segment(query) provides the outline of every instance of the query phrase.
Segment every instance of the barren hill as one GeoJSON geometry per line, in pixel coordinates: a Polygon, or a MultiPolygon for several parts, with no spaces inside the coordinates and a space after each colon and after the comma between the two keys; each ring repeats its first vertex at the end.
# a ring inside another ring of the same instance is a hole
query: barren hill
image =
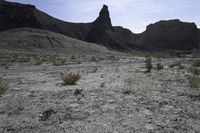
{"type": "Polygon", "coordinates": [[[43,54],[73,54],[77,53],[94,54],[113,53],[104,47],[99,45],[85,42],[65,36],[57,33],[49,32],[49,31],[30,28],[18,28],[16,29],[12,29],[0,32],[0,41],[1,39],[0,48],[2,50],[8,50],[14,52],[38,53],[43,54]]]}
{"type": "Polygon", "coordinates": [[[178,20],[160,21],[154,24],[150,24],[144,32],[140,34],[134,34],[128,29],[118,26],[113,26],[109,12],[108,7],[104,5],[99,14],[96,20],[90,23],[72,23],[63,21],[55,18],[37,9],[35,6],[9,2],[2,0],[0,3],[0,31],[15,28],[37,28],[54,32],[58,33],[74,38],[84,41],[95,43],[102,45],[110,49],[120,51],[150,50],[182,50],[199,49],[200,41],[200,33],[198,27],[193,23],[188,23],[182,22],[178,20]]]}

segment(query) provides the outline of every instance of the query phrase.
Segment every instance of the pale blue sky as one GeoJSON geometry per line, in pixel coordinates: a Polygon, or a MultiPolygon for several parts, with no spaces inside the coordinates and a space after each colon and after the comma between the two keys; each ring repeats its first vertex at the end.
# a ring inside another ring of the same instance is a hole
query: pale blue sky
{"type": "Polygon", "coordinates": [[[34,4],[39,9],[49,14],[50,15],[63,20],[71,22],[90,22],[96,19],[101,8],[104,3],[109,6],[110,13],[113,26],[122,26],[131,30],[135,33],[143,32],[148,24],[156,22],[160,20],[179,19],[182,21],[191,22],[195,22],[199,28],[200,24],[200,0],[7,0],[12,1],[23,3],[34,4]]]}

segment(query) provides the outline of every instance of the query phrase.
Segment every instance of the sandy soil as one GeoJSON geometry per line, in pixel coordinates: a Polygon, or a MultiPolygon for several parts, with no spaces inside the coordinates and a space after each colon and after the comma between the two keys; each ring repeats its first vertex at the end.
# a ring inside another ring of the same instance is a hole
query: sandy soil
{"type": "Polygon", "coordinates": [[[9,88],[7,92],[0,96],[0,132],[3,133],[135,133],[164,133],[168,132],[173,133],[196,133],[200,132],[200,88],[193,88],[189,87],[187,77],[190,73],[187,68],[191,65],[191,59],[182,58],[182,59],[169,58],[161,59],[153,59],[154,66],[159,62],[166,66],[160,71],[153,69],[151,73],[145,73],[144,57],[128,57],[122,59],[114,60],[110,59],[93,62],[92,61],[85,63],[62,65],[57,66],[48,64],[35,65],[23,64],[12,65],[6,68],[4,66],[0,67],[0,76],[9,83],[9,88]],[[76,85],[70,86],[64,86],[59,74],[66,71],[80,72],[81,76],[81,80],[76,85]],[[167,67],[172,64],[179,61],[184,67],[183,69],[167,67]],[[81,94],[75,94],[75,90],[82,90],[81,94]]]}

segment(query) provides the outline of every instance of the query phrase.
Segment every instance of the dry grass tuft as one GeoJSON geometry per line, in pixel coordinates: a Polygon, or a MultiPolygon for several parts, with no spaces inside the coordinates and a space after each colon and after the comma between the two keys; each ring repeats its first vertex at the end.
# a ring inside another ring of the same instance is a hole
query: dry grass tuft
{"type": "Polygon", "coordinates": [[[74,85],[79,81],[81,77],[80,73],[74,73],[71,72],[67,73],[63,73],[61,78],[65,84],[66,85],[74,85]]]}
{"type": "Polygon", "coordinates": [[[200,60],[196,61],[194,61],[192,65],[194,67],[200,67],[200,60]]]}
{"type": "Polygon", "coordinates": [[[153,69],[152,61],[151,57],[146,57],[145,61],[146,69],[147,67],[147,72],[151,72],[152,67],[153,69]]]}
{"type": "Polygon", "coordinates": [[[182,63],[179,62],[175,63],[174,63],[168,66],[171,68],[178,67],[180,69],[184,69],[184,66],[180,64],[182,63]]]}
{"type": "Polygon", "coordinates": [[[200,77],[196,75],[189,75],[188,78],[189,86],[192,88],[199,88],[200,86],[200,77]]]}
{"type": "Polygon", "coordinates": [[[0,82],[0,95],[4,94],[8,89],[8,85],[4,83],[0,82]]]}

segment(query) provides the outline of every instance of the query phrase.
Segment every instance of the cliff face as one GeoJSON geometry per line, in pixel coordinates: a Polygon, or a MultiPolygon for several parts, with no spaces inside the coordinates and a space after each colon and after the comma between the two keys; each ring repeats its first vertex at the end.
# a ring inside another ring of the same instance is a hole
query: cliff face
{"type": "Polygon", "coordinates": [[[98,17],[92,24],[92,26],[90,30],[86,39],[87,41],[96,42],[101,42],[101,39],[103,39],[103,37],[106,33],[107,30],[112,30],[112,26],[110,17],[108,9],[109,8],[105,5],[104,5],[100,12],[98,17]]]}
{"type": "Polygon", "coordinates": [[[144,34],[143,43],[143,45],[148,45],[154,47],[158,47],[167,49],[180,50],[185,50],[195,48],[199,47],[198,46],[198,31],[197,26],[193,23],[186,23],[182,22],[179,20],[171,20],[169,21],[161,21],[154,24],[149,25],[146,30],[144,34]]]}
{"type": "Polygon", "coordinates": [[[29,27],[27,26],[38,28],[36,27],[40,27],[40,25],[41,24],[37,23],[36,18],[34,14],[35,6],[30,5],[26,5],[15,3],[11,3],[4,1],[0,1],[0,21],[0,30],[11,29],[9,28],[24,27],[29,27]]]}
{"type": "Polygon", "coordinates": [[[0,30],[4,30],[14,28],[22,28],[27,27],[43,29],[59,33],[75,38],[79,39],[84,40],[84,39],[86,35],[85,35],[88,31],[90,27],[90,24],[75,24],[62,21],[52,17],[47,14],[42,12],[35,8],[35,6],[31,5],[22,4],[9,2],[5,1],[1,1],[0,4],[0,30]]]}
{"type": "MultiPolygon", "coordinates": [[[[103,45],[109,49],[130,51],[130,49],[127,44],[130,43],[124,39],[120,36],[121,32],[127,31],[127,29],[120,28],[120,31],[117,27],[115,32],[115,27],[113,27],[111,21],[109,12],[108,8],[105,4],[100,12],[98,17],[94,22],[90,23],[71,23],[62,21],[52,17],[45,13],[35,8],[35,6],[16,3],[13,3],[5,1],[1,1],[0,4],[0,14],[2,14],[0,18],[0,31],[3,30],[15,28],[27,28],[25,27],[33,28],[37,28],[46,30],[63,34],[67,36],[82,40],[84,41],[96,43],[102,45],[103,45]]],[[[128,33],[129,38],[132,34],[132,32],[128,32],[128,33]]]]}
{"type": "Polygon", "coordinates": [[[200,31],[194,23],[185,23],[178,20],[161,21],[151,25],[147,26],[146,31],[140,34],[134,34],[129,30],[119,26],[112,26],[112,24],[108,7],[104,5],[95,21],[90,23],[71,23],[62,21],[52,17],[45,13],[35,8],[35,6],[16,3],[9,2],[1,0],[0,3],[0,31],[15,28],[27,28],[25,27],[33,28],[37,28],[54,32],[58,33],[84,41],[96,43],[104,46],[110,49],[121,51],[146,50],[168,50],[185,50],[190,49],[199,48],[200,42],[200,31]]]}
{"type": "Polygon", "coordinates": [[[116,27],[112,26],[112,23],[110,17],[109,11],[107,6],[105,5],[103,5],[103,7],[100,12],[98,18],[93,22],[90,30],[86,39],[88,42],[92,42],[100,44],[106,46],[107,48],[122,51],[131,51],[131,45],[129,44],[133,44],[132,37],[133,33],[129,30],[122,27],[116,27]]]}

